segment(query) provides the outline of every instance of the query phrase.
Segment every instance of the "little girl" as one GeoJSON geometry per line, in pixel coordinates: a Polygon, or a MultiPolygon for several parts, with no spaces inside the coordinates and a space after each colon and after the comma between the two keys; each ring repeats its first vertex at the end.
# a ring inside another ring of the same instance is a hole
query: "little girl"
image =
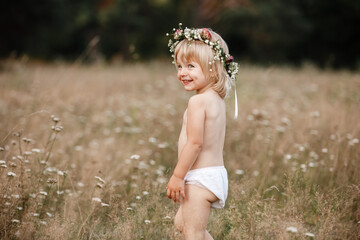
{"type": "Polygon", "coordinates": [[[227,45],[219,35],[209,29],[182,29],[179,23],[179,29],[174,29],[173,38],[169,40],[170,51],[174,53],[174,62],[176,66],[178,79],[183,85],[186,91],[196,91],[197,94],[190,98],[183,117],[183,123],[178,143],[178,162],[167,186],[167,196],[175,202],[181,203],[174,222],[178,230],[185,235],[185,239],[213,239],[206,229],[211,208],[223,208],[228,194],[228,185],[227,172],[224,166],[223,155],[223,149],[225,136],[226,116],[224,99],[231,88],[238,70],[238,65],[233,61],[233,57],[229,55],[227,45]]]}

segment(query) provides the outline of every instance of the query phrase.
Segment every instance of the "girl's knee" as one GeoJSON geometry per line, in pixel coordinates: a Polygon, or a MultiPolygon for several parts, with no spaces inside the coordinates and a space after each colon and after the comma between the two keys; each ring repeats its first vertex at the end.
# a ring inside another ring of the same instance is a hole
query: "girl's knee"
{"type": "Polygon", "coordinates": [[[176,229],[182,233],[184,229],[184,225],[183,220],[181,216],[182,215],[178,213],[178,215],[177,213],[174,220],[174,224],[176,228],[176,229]]]}

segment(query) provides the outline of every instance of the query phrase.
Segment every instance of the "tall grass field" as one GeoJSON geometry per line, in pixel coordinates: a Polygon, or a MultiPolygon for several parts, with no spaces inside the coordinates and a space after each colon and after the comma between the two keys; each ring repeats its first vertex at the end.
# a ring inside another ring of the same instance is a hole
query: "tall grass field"
{"type": "MultiPolygon", "coordinates": [[[[176,77],[176,71],[169,61],[127,64],[86,66],[77,65],[30,63],[18,61],[4,61],[0,70],[0,239],[184,239],[172,226],[178,205],[167,198],[165,186],[177,162],[177,143],[184,111],[191,93],[185,91],[176,77]]],[[[234,92],[226,99],[227,111],[227,122],[224,158],[229,177],[229,196],[224,209],[212,209],[208,229],[214,239],[327,239],[360,239],[360,72],[321,70],[307,65],[298,70],[288,67],[258,67],[244,64],[240,69],[236,86],[238,95],[239,117],[234,121],[234,92]]]]}

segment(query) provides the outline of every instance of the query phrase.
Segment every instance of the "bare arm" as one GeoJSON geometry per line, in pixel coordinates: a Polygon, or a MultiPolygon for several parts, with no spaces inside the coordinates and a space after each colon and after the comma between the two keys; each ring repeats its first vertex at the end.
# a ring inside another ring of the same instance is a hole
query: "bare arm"
{"type": "Polygon", "coordinates": [[[167,186],[167,196],[175,201],[180,201],[179,193],[183,198],[185,198],[184,187],[184,179],[188,171],[191,167],[195,161],[202,148],[204,131],[205,115],[205,105],[201,98],[196,95],[189,99],[187,114],[187,141],[184,146],[180,154],[178,162],[173,174],[167,186]]]}

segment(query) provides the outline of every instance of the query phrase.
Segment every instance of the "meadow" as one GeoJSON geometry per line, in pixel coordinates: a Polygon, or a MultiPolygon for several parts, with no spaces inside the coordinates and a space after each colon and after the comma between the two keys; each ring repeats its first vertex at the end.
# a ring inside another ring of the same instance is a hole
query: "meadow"
{"type": "MultiPolygon", "coordinates": [[[[176,77],[174,66],[168,60],[143,63],[85,66],[58,63],[50,64],[11,60],[2,62],[0,74],[0,239],[183,239],[173,226],[173,220],[178,206],[167,198],[165,188],[177,161],[177,142],[183,115],[188,99],[193,93],[185,92],[176,77]]],[[[224,157],[229,176],[229,195],[224,210],[212,210],[208,230],[217,239],[360,239],[360,72],[323,70],[307,65],[299,69],[288,67],[262,67],[243,64],[240,68],[237,85],[239,110],[239,118],[234,120],[234,93],[227,100],[227,124],[224,157]]]]}

